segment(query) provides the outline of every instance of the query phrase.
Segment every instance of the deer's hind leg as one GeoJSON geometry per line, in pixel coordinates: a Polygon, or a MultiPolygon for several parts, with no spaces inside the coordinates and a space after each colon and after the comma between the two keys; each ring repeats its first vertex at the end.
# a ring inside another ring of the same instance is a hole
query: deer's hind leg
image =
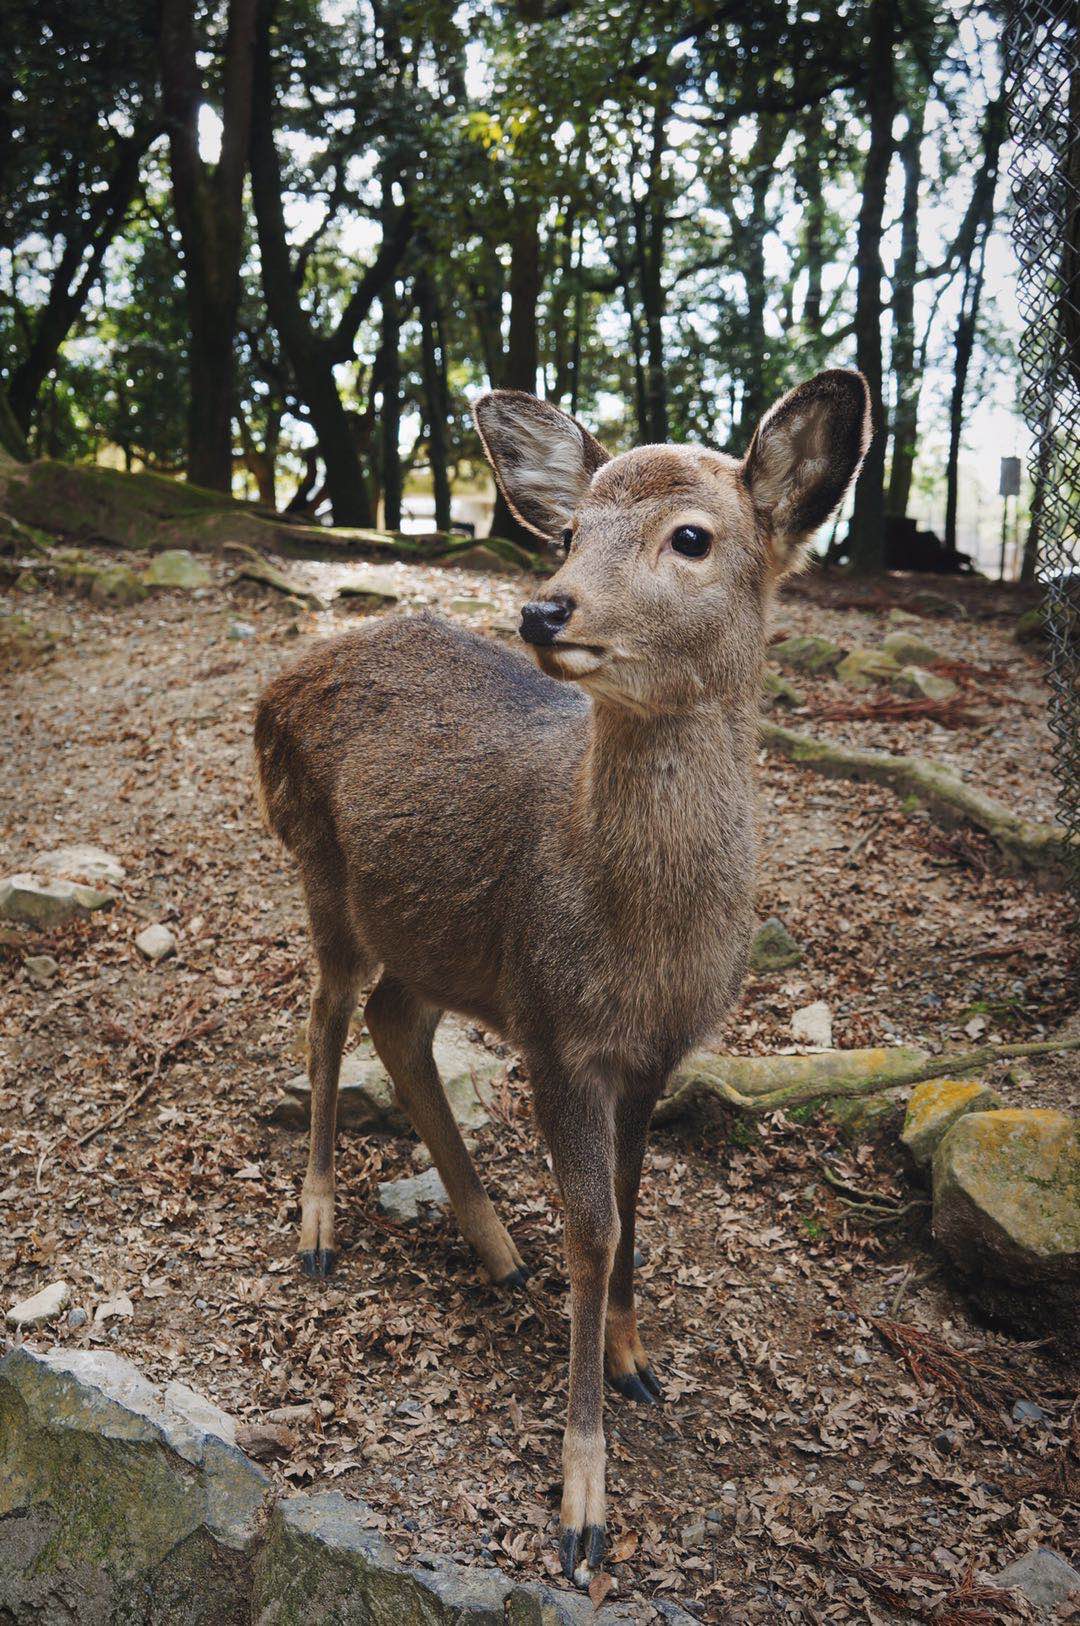
{"type": "Polygon", "coordinates": [[[334,1153],[339,1075],[342,1055],[362,978],[370,968],[354,935],[344,903],[344,892],[334,884],[334,877],[303,873],[313,940],[319,971],[312,997],[308,1029],[308,1074],[311,1090],[311,1120],[308,1164],[302,1192],[299,1255],[302,1272],[311,1277],[328,1277],[337,1259],[334,1236],[334,1153]]]}
{"type": "Polygon", "coordinates": [[[444,1185],[464,1237],[475,1248],[492,1282],[510,1287],[521,1283],[527,1275],[521,1258],[496,1213],[480,1181],[451,1110],[434,1061],[432,1042],[442,1012],[418,999],[400,983],[384,975],[374,990],[365,1009],[365,1018],[374,1046],[391,1077],[396,1094],[417,1133],[427,1146],[444,1185]]]}

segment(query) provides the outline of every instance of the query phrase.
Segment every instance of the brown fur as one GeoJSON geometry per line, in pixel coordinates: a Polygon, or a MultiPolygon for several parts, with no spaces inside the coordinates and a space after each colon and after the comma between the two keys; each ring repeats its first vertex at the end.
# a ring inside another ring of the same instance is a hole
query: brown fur
{"type": "Polygon", "coordinates": [[[603,1515],[602,1370],[640,1399],[653,1381],[637,1331],[633,1291],[634,1216],[648,1117],[670,1071],[728,1010],[742,976],[751,929],[756,841],[752,775],[769,594],[821,503],[821,482],[838,502],[860,459],[865,390],[857,374],[825,374],[788,398],[761,427],[749,463],[687,448],[643,448],[611,461],[579,425],[542,403],[504,391],[479,403],[478,423],[509,501],[549,527],[573,520],[573,547],[545,594],[573,605],[564,640],[537,651],[542,672],[503,647],[425,616],[382,620],[316,647],[269,686],[257,710],[256,745],[266,816],[300,864],[320,972],[311,1018],[312,1149],[305,1189],[301,1251],[317,1270],[332,1262],[333,1120],[341,1047],[360,978],[383,967],[366,1015],[373,1038],[418,1131],[427,1140],[463,1228],[496,1280],[515,1274],[521,1262],[481,1187],[447,1107],[431,1057],[432,1034],[445,1008],[476,1017],[522,1051],[565,1206],[572,1321],[570,1394],[564,1460],[564,1567],[587,1579],[599,1553],[603,1515]],[[714,540],[708,558],[692,561],[670,550],[677,524],[705,526],[714,540]]]}

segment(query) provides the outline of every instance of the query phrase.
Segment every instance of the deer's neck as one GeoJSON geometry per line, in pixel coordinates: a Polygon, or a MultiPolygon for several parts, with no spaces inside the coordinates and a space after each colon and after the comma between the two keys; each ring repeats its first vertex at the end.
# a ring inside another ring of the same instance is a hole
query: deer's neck
{"type": "Polygon", "coordinates": [[[748,893],[753,884],[754,848],[753,761],[757,743],[758,687],[756,679],[744,692],[705,702],[677,713],[643,717],[609,704],[594,705],[590,738],[576,786],[574,824],[597,884],[627,926],[648,921],[649,929],[663,934],[664,923],[703,926],[748,893]]]}

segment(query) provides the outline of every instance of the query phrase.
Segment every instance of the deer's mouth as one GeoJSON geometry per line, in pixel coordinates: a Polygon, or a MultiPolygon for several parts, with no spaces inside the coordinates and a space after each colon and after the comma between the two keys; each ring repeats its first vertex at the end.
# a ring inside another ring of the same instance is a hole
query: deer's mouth
{"type": "Polygon", "coordinates": [[[534,646],[534,652],[542,670],[549,675],[560,678],[580,679],[598,671],[603,662],[605,651],[603,646],[560,640],[548,644],[534,646]]]}

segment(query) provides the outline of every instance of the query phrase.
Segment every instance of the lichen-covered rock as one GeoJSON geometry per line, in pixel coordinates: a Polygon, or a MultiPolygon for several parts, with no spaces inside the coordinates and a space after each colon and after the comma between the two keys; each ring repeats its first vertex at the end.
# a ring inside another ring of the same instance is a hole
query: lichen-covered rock
{"type": "Polygon", "coordinates": [[[777,705],[792,709],[800,707],[804,704],[804,697],[789,680],[767,666],[762,673],[762,694],[765,705],[777,705]]]}
{"type": "MultiPolygon", "coordinates": [[[[407,1133],[410,1127],[408,1117],[396,1102],[390,1078],[367,1038],[343,1059],[339,1086],[338,1127],[367,1132],[407,1133]]],[[[488,1122],[493,1081],[503,1073],[505,1063],[451,1031],[437,1033],[433,1053],[452,1110],[461,1129],[478,1129],[488,1122]]],[[[285,1095],[272,1111],[274,1121],[300,1128],[310,1120],[310,1085],[304,1073],[288,1082],[285,1095]]]]}
{"type": "Polygon", "coordinates": [[[119,563],[94,569],[80,578],[80,586],[92,603],[104,606],[113,604],[130,605],[142,601],[147,595],[147,589],[143,579],[128,567],[119,563]]]}
{"type": "Polygon", "coordinates": [[[880,650],[855,648],[836,667],[836,676],[847,685],[858,690],[868,689],[880,683],[893,680],[898,677],[901,669],[897,661],[890,655],[880,650]]]}
{"type": "Polygon", "coordinates": [[[768,654],[784,667],[813,674],[821,674],[833,671],[843,659],[844,652],[841,648],[822,637],[811,635],[795,635],[773,645],[768,654]]]}
{"type": "Polygon", "coordinates": [[[400,584],[392,569],[386,566],[373,565],[357,571],[338,587],[338,596],[351,608],[378,609],[398,603],[400,597],[400,584]]]}
{"type": "Polygon", "coordinates": [[[207,563],[186,549],[165,549],[152,557],[144,579],[149,587],[190,590],[209,587],[214,579],[207,563]]]}
{"type": "Polygon", "coordinates": [[[908,1102],[901,1138],[918,1167],[925,1168],[930,1164],[936,1149],[945,1134],[959,1118],[970,1112],[993,1110],[1002,1104],[984,1084],[976,1081],[941,1078],[927,1081],[915,1087],[908,1102]]]}
{"type": "Polygon", "coordinates": [[[893,681],[897,689],[913,697],[941,701],[951,699],[957,692],[958,686],[952,680],[915,665],[908,665],[899,669],[893,681]]]}
{"type": "Polygon", "coordinates": [[[39,626],[26,617],[16,614],[2,614],[0,618],[0,670],[17,670],[29,668],[43,663],[55,650],[56,638],[48,629],[39,626]]]}
{"type": "Polygon", "coordinates": [[[907,632],[896,631],[887,635],[882,644],[883,650],[900,666],[930,667],[942,659],[941,653],[919,638],[907,632]]]}
{"type": "Polygon", "coordinates": [[[129,1361],[112,1353],[84,1351],[35,1354],[20,1346],[0,1361],[0,1618],[20,1624],[144,1622],[213,1626],[250,1620],[248,1558],[270,1490],[268,1479],[230,1443],[231,1419],[180,1383],[162,1390],[129,1361]]]}
{"type": "Polygon", "coordinates": [[[42,927],[59,925],[109,905],[114,901],[113,894],[104,890],[64,880],[49,881],[28,873],[21,873],[0,881],[0,919],[42,927]]]}
{"type": "Polygon", "coordinates": [[[803,950],[777,917],[772,917],[756,931],[751,944],[749,962],[750,970],[757,973],[777,972],[798,965],[803,959],[803,950]]]}
{"type": "Polygon", "coordinates": [[[1055,1334],[1069,1353],[1080,1348],[1080,1122],[1052,1109],[1004,1109],[966,1114],[948,1129],[933,1158],[933,1234],[960,1270],[967,1275],[987,1311],[1027,1334],[1041,1329],[1055,1334]]]}

